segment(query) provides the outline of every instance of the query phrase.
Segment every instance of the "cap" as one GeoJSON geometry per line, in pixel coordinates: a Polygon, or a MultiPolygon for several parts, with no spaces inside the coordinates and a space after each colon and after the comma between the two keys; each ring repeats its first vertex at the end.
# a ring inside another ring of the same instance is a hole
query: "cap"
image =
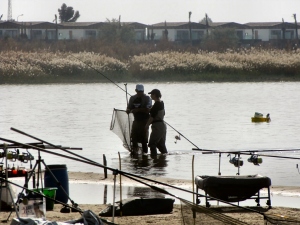
{"type": "Polygon", "coordinates": [[[141,84],[137,84],[136,87],[136,91],[144,91],[144,86],[141,84]]]}
{"type": "Polygon", "coordinates": [[[161,93],[160,90],[156,89],[153,89],[152,91],[147,94],[154,94],[155,96],[160,98],[161,97],[161,93]]]}

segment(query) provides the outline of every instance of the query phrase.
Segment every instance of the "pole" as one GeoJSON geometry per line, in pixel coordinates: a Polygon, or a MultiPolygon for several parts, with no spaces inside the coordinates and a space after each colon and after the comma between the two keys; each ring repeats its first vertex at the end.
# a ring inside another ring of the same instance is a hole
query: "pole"
{"type": "MultiPolygon", "coordinates": [[[[120,215],[122,218],[122,182],[121,177],[122,177],[120,173],[120,180],[119,178],[120,182],[120,215]]],[[[119,169],[121,172],[121,161],[120,152],[118,152],[119,160],[119,169]]]]}
{"type": "Polygon", "coordinates": [[[296,30],[295,28],[296,34],[296,40],[298,45],[298,26],[296,16],[296,14],[293,14],[293,15],[295,22],[295,26],[296,30]]]}
{"type": "Polygon", "coordinates": [[[107,178],[107,167],[106,169],[107,163],[105,154],[103,154],[103,165],[105,166],[104,169],[104,177],[107,178]]]}
{"type": "MultiPolygon", "coordinates": [[[[193,154],[192,161],[192,183],[193,197],[193,204],[195,204],[195,197],[196,197],[198,196],[194,194],[194,178],[195,180],[194,175],[194,156],[193,154]]],[[[196,215],[195,210],[193,208],[193,221],[195,225],[195,221],[196,215]]]]}
{"type": "Polygon", "coordinates": [[[115,210],[115,197],[116,183],[116,176],[117,174],[114,170],[113,176],[114,174],[114,182],[113,197],[113,206],[112,217],[112,221],[114,224],[115,210]]]}
{"type": "Polygon", "coordinates": [[[221,153],[219,153],[219,170],[218,175],[221,175],[220,167],[221,163],[221,153]]]}
{"type": "Polygon", "coordinates": [[[240,175],[240,154],[238,154],[238,171],[237,175],[240,175]]]}
{"type": "MultiPolygon", "coordinates": [[[[130,148],[130,152],[133,153],[133,149],[131,139],[131,129],[130,124],[131,126],[130,121],[130,117],[128,112],[128,122],[129,138],[129,145],[128,147],[130,148]]],[[[127,84],[128,83],[123,84],[125,85],[126,100],[127,106],[127,110],[129,106],[128,98],[127,85],[127,84]]]]}
{"type": "MultiPolygon", "coordinates": [[[[4,181],[5,185],[4,185],[6,188],[6,195],[7,199],[6,199],[8,203],[8,198],[7,191],[9,194],[9,196],[12,201],[17,217],[17,218],[21,218],[19,216],[19,214],[16,204],[15,204],[11,189],[10,188],[8,180],[8,175],[7,158],[7,149],[8,149],[6,144],[4,144],[4,148],[3,151],[4,149],[5,163],[6,168],[5,175],[5,183],[4,181]]],[[[10,212],[8,219],[7,217],[7,222],[9,218],[12,212],[11,210],[11,213],[10,212]]],[[[0,189],[2,195],[2,188],[1,186],[0,189]]],[[[0,183],[2,187],[2,182],[2,180],[0,183]]],[[[1,202],[2,200],[0,198],[0,200],[1,202]]],[[[0,206],[1,208],[1,204],[0,202],[0,206]]],[[[1,198],[1,195],[0,196],[1,198]]]]}

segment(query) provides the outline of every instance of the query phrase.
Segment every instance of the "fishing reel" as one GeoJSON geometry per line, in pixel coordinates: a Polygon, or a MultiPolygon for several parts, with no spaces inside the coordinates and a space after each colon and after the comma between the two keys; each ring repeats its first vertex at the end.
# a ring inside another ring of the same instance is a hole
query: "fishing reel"
{"type": "Polygon", "coordinates": [[[23,153],[18,155],[18,160],[24,163],[26,163],[31,160],[34,160],[34,156],[32,155],[28,152],[29,153],[24,152],[23,153]]]}
{"type": "Polygon", "coordinates": [[[259,166],[259,163],[260,165],[263,161],[262,158],[258,157],[258,155],[256,154],[252,154],[250,158],[249,157],[247,161],[254,164],[255,165],[259,166]]]}
{"type": "Polygon", "coordinates": [[[6,157],[7,159],[12,161],[16,161],[17,158],[18,160],[18,155],[16,151],[8,151],[6,155],[6,157]]]}
{"type": "Polygon", "coordinates": [[[175,138],[175,139],[174,143],[177,144],[177,141],[180,140],[181,140],[181,139],[180,135],[176,135],[175,138]]]}
{"type": "Polygon", "coordinates": [[[31,160],[34,160],[34,156],[29,153],[28,151],[27,153],[25,152],[21,153],[20,155],[19,150],[18,148],[16,151],[11,151],[7,152],[6,156],[8,160],[10,160],[14,162],[14,161],[18,160],[24,163],[26,163],[31,160]]]}
{"type": "Polygon", "coordinates": [[[243,165],[243,161],[240,156],[235,155],[232,159],[231,156],[231,154],[228,154],[228,155],[230,158],[229,162],[235,166],[236,167],[244,166],[243,165]]]}

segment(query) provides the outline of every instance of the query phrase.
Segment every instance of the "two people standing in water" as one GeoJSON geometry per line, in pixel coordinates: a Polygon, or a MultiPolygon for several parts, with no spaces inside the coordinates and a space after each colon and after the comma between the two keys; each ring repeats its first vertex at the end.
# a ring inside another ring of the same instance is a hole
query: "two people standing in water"
{"type": "Polygon", "coordinates": [[[142,143],[143,154],[147,154],[149,146],[151,155],[157,155],[157,149],[163,154],[167,153],[167,149],[165,144],[166,138],[166,125],[164,121],[165,111],[164,106],[164,102],[160,100],[162,96],[160,91],[158,89],[154,89],[147,94],[150,94],[151,98],[144,93],[144,86],[141,84],[137,84],[135,89],[136,95],[131,96],[129,100],[128,106],[126,112],[134,114],[134,120],[132,125],[131,138],[134,155],[138,153],[138,143],[142,143]],[[149,142],[148,144],[149,131],[149,127],[151,124],[151,131],[149,142]],[[151,99],[154,101],[153,107],[151,99]]]}

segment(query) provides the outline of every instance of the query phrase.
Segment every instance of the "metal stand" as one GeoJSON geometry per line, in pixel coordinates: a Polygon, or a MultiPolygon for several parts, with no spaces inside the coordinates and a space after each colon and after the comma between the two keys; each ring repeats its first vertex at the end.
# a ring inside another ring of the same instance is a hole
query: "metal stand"
{"type": "MultiPolygon", "coordinates": [[[[15,205],[19,202],[20,198],[20,197],[24,191],[28,186],[28,182],[30,181],[31,177],[33,177],[33,188],[37,188],[38,189],[40,185],[39,180],[41,180],[41,184],[43,184],[41,173],[42,173],[41,165],[42,163],[47,170],[48,170],[52,177],[56,182],[57,183],[57,187],[61,188],[61,189],[71,202],[73,207],[76,208],[78,207],[78,204],[74,203],[74,202],[70,197],[66,191],[62,186],[50,169],[48,167],[42,158],[41,157],[39,149],[38,151],[38,159],[37,159],[35,164],[31,171],[30,170],[29,175],[26,180],[25,178],[25,183],[23,187],[24,187],[19,195],[17,201],[13,204],[15,205]],[[35,179],[35,171],[37,167],[37,179],[35,179]]],[[[19,215],[16,206],[15,207],[16,211],[18,217],[19,219],[19,215]]],[[[72,211],[76,212],[76,211],[75,209],[74,211],[72,207],[72,211]]],[[[41,186],[43,190],[43,185],[41,185],[41,186]]],[[[8,220],[11,214],[10,214],[7,220],[8,220]]],[[[68,212],[70,212],[70,211],[68,208],[68,212]]],[[[65,209],[64,212],[67,212],[65,209]]]]}
{"type": "MultiPolygon", "coordinates": [[[[4,187],[7,191],[8,191],[13,204],[13,206],[17,216],[18,219],[19,217],[19,213],[15,201],[14,203],[12,192],[10,186],[8,182],[8,178],[7,161],[7,157],[5,157],[6,171],[5,174],[5,180],[3,183],[1,179],[0,186],[1,184],[0,191],[0,208],[1,210],[2,202],[2,191],[4,187]],[[4,186],[3,184],[4,182],[4,186]]],[[[5,156],[7,155],[7,149],[8,149],[6,144],[4,144],[4,149],[3,147],[4,155],[5,156]]],[[[11,209],[11,211],[7,219],[4,221],[2,222],[8,222],[9,218],[13,211],[11,209]]],[[[2,174],[2,171],[1,172],[2,174]]]]}
{"type": "Polygon", "coordinates": [[[112,221],[114,224],[115,210],[115,198],[116,184],[116,175],[118,175],[118,172],[117,171],[113,171],[114,179],[114,183],[113,198],[113,203],[112,210],[113,208],[112,213],[112,221]]]}
{"type": "MultiPolygon", "coordinates": [[[[34,188],[39,188],[39,179],[41,179],[41,183],[43,183],[42,180],[42,176],[40,175],[42,171],[41,168],[41,163],[43,164],[46,169],[47,170],[48,170],[52,177],[55,181],[57,183],[57,187],[61,188],[65,195],[69,197],[67,198],[71,201],[72,205],[77,205],[70,197],[66,191],[62,186],[61,183],[60,183],[52,172],[41,157],[40,155],[40,151],[38,149],[38,159],[37,159],[35,164],[29,175],[27,182],[27,183],[24,184],[24,188],[25,187],[27,186],[29,181],[32,176],[34,176],[36,167],[38,166],[37,178],[37,182],[36,185],[33,185],[34,188]]],[[[33,183],[34,184],[35,184],[34,180],[33,183]]],[[[24,190],[23,188],[22,192],[24,190]]]]}
{"type": "MultiPolygon", "coordinates": [[[[270,190],[270,186],[266,188],[268,188],[268,195],[269,196],[265,197],[260,196],[260,190],[258,190],[258,192],[252,196],[244,200],[254,199],[257,204],[257,206],[260,206],[260,200],[263,199],[267,199],[266,204],[270,210],[271,207],[272,209],[271,203],[270,190]]],[[[208,202],[211,201],[218,201],[213,198],[210,197],[206,190],[204,190],[205,194],[204,196],[205,198],[205,204],[208,208],[212,205],[208,202]]],[[[197,184],[195,184],[196,190],[196,195],[197,199],[196,200],[197,204],[199,204],[201,203],[199,192],[199,188],[197,184]]],[[[239,201],[236,202],[239,204],[239,201]]]]}

